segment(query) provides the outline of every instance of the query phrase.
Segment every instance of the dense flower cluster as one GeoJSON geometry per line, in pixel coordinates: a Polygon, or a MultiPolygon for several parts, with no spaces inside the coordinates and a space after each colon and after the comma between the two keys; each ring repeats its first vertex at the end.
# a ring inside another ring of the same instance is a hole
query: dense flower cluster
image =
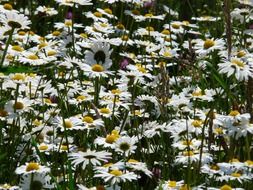
{"type": "MultiPolygon", "coordinates": [[[[178,12],[157,1],[137,0],[102,0],[98,1],[84,0],[55,0],[47,4],[31,1],[29,5],[20,6],[19,1],[1,2],[0,9],[0,168],[0,189],[143,189],[172,190],[207,189],[212,190],[253,189],[253,153],[252,149],[253,119],[253,72],[252,31],[251,27],[253,2],[248,1],[236,1],[232,9],[224,12],[232,17],[230,21],[220,13],[215,16],[200,15],[185,21],[180,21],[178,12]],[[216,25],[215,29],[209,27],[216,25]]],[[[220,8],[228,6],[217,2],[220,8]]]]}

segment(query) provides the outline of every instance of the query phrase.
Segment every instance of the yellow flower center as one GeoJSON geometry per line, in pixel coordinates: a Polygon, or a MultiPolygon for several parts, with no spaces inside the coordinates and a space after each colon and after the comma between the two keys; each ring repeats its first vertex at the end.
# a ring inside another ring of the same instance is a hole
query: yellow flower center
{"type": "Polygon", "coordinates": [[[11,4],[7,3],[6,2],[3,6],[4,9],[8,10],[12,10],[13,8],[11,4]]]}
{"type": "Polygon", "coordinates": [[[136,65],[139,72],[143,73],[147,73],[147,70],[141,65],[138,64],[136,65]]]}
{"type": "Polygon", "coordinates": [[[158,63],[158,66],[161,68],[165,68],[166,66],[166,62],[161,61],[161,62],[158,63]]]}
{"type": "Polygon", "coordinates": [[[249,166],[253,166],[253,161],[252,160],[248,160],[244,162],[249,166]]]}
{"type": "Polygon", "coordinates": [[[204,43],[204,49],[208,49],[216,44],[215,43],[213,40],[209,39],[207,39],[204,43]]]}
{"type": "Polygon", "coordinates": [[[26,77],[25,75],[20,73],[16,73],[12,78],[12,80],[20,80],[24,81],[26,77]]]}
{"type": "Polygon", "coordinates": [[[68,149],[67,145],[61,145],[61,150],[65,151],[69,150],[68,149]]]}
{"type": "Polygon", "coordinates": [[[13,106],[14,109],[19,110],[23,109],[24,108],[24,104],[21,102],[16,102],[13,106]]]}
{"type": "Polygon", "coordinates": [[[139,110],[135,110],[134,113],[134,115],[139,116],[141,115],[141,111],[139,110]]]}
{"type": "Polygon", "coordinates": [[[107,135],[105,141],[106,142],[110,144],[114,143],[118,138],[119,137],[113,134],[109,135],[107,135]]]}
{"type": "Polygon", "coordinates": [[[119,138],[119,131],[117,130],[113,130],[111,133],[118,136],[119,138]]]}
{"type": "Polygon", "coordinates": [[[88,123],[93,123],[94,119],[93,118],[89,116],[84,116],[86,117],[83,117],[82,121],[88,123]]]}
{"type": "Polygon", "coordinates": [[[13,56],[9,54],[6,56],[6,60],[7,59],[10,61],[14,60],[14,56],[13,56]]]}
{"type": "Polygon", "coordinates": [[[186,27],[187,26],[191,23],[188,21],[183,21],[183,23],[186,27]]]}
{"type": "Polygon", "coordinates": [[[109,173],[115,176],[121,176],[123,174],[122,171],[118,170],[113,170],[109,173]]]}
{"type": "Polygon", "coordinates": [[[187,186],[189,185],[185,184],[179,188],[181,189],[179,190],[191,190],[191,188],[187,186]]]}
{"type": "Polygon", "coordinates": [[[202,123],[202,120],[194,120],[194,122],[193,120],[191,124],[195,127],[197,128],[201,127],[202,123]]]}
{"type": "Polygon", "coordinates": [[[117,95],[121,94],[121,90],[117,89],[113,89],[112,91],[111,89],[111,93],[115,95],[117,95]]]}
{"type": "Polygon", "coordinates": [[[212,165],[210,168],[210,169],[218,171],[220,169],[218,165],[212,165]]]}
{"type": "Polygon", "coordinates": [[[48,149],[48,146],[46,145],[41,145],[38,147],[40,148],[38,149],[43,151],[48,149]]]}
{"type": "Polygon", "coordinates": [[[233,116],[233,117],[241,114],[236,110],[232,110],[229,114],[229,116],[233,116]]]}
{"type": "Polygon", "coordinates": [[[135,9],[130,12],[135,15],[140,15],[140,12],[137,10],[135,9]]]}
{"type": "Polygon", "coordinates": [[[52,50],[48,51],[47,54],[48,56],[52,56],[56,55],[56,51],[52,50]]]}
{"type": "Polygon", "coordinates": [[[228,185],[224,185],[219,189],[222,190],[232,190],[232,187],[228,185]]]}
{"type": "Polygon", "coordinates": [[[72,21],[70,20],[66,20],[64,24],[66,25],[64,26],[71,27],[72,25],[72,21]]]}
{"type": "Polygon", "coordinates": [[[20,31],[17,33],[21,36],[23,36],[27,33],[24,31],[20,31]]]}
{"type": "Polygon", "coordinates": [[[79,96],[75,99],[78,101],[82,101],[86,99],[86,96],[82,95],[79,96]]]}
{"type": "Polygon", "coordinates": [[[149,26],[145,28],[147,29],[145,30],[150,31],[155,31],[153,27],[149,26]]]}
{"type": "Polygon", "coordinates": [[[38,75],[34,73],[29,73],[28,77],[29,75],[29,77],[34,78],[38,75]]]}
{"type": "Polygon", "coordinates": [[[169,181],[168,184],[168,186],[174,188],[172,187],[176,187],[176,181],[169,181]]]}
{"type": "Polygon", "coordinates": [[[242,57],[246,55],[246,52],[244,51],[238,51],[237,53],[237,57],[241,58],[242,57]]]}
{"type": "Polygon", "coordinates": [[[125,26],[121,23],[119,23],[115,26],[120,30],[124,30],[125,28],[125,26]]]}
{"type": "Polygon", "coordinates": [[[231,158],[233,159],[229,160],[229,163],[236,163],[241,162],[236,158],[231,158]]]}
{"type": "Polygon", "coordinates": [[[111,112],[110,109],[106,108],[101,108],[100,111],[100,113],[107,114],[109,114],[111,112]]]}
{"type": "Polygon", "coordinates": [[[40,167],[38,163],[32,162],[30,162],[26,167],[26,171],[29,172],[30,171],[39,170],[40,167]]]}
{"type": "Polygon", "coordinates": [[[169,35],[170,33],[170,31],[166,29],[164,29],[161,33],[165,35],[169,35]]]}
{"type": "Polygon", "coordinates": [[[106,164],[105,164],[102,166],[106,168],[112,166],[114,164],[112,163],[108,163],[106,164]]]}
{"type": "Polygon", "coordinates": [[[38,126],[42,124],[42,122],[37,119],[36,118],[33,122],[33,125],[38,126]]]}
{"type": "Polygon", "coordinates": [[[231,63],[240,67],[243,68],[245,65],[243,61],[236,59],[232,59],[231,63]]]}
{"type": "Polygon", "coordinates": [[[130,159],[129,158],[128,163],[138,163],[140,162],[134,159],[130,159]]]}
{"type": "Polygon", "coordinates": [[[44,98],[44,102],[48,104],[52,104],[52,101],[48,98],[44,98]]]}
{"type": "Polygon", "coordinates": [[[85,39],[89,37],[88,36],[86,33],[81,33],[80,36],[85,39]]]}
{"type": "Polygon", "coordinates": [[[165,51],[163,54],[164,57],[171,57],[172,55],[169,51],[165,51]]]}
{"type": "Polygon", "coordinates": [[[173,23],[171,26],[175,29],[179,29],[181,25],[179,24],[173,23]]]}
{"type": "Polygon", "coordinates": [[[93,15],[99,18],[103,17],[102,16],[102,13],[98,12],[94,12],[93,15]]]}
{"type": "Polygon", "coordinates": [[[185,145],[193,145],[193,143],[189,140],[185,140],[187,141],[183,141],[182,144],[185,145]]]}
{"type": "Polygon", "coordinates": [[[223,129],[221,128],[216,128],[215,131],[217,134],[223,134],[223,129]]]}
{"type": "Polygon", "coordinates": [[[198,91],[195,91],[191,94],[194,96],[202,96],[203,95],[201,90],[196,90],[198,91]]]}
{"type": "Polygon", "coordinates": [[[129,38],[128,35],[124,35],[120,38],[124,41],[128,41],[129,38]]]}
{"type": "Polygon", "coordinates": [[[38,48],[41,49],[47,46],[48,44],[45,42],[43,42],[39,44],[38,48]]]}
{"type": "Polygon", "coordinates": [[[92,71],[97,72],[103,72],[104,70],[103,66],[98,64],[94,64],[92,67],[92,71]]]}
{"type": "Polygon", "coordinates": [[[6,189],[10,189],[12,186],[8,184],[5,184],[1,186],[0,187],[2,187],[6,189]]]}
{"type": "Polygon", "coordinates": [[[193,151],[184,151],[183,154],[185,156],[193,156],[194,155],[193,151]]]}
{"type": "Polygon", "coordinates": [[[33,54],[31,56],[30,54],[27,58],[31,60],[38,60],[39,59],[37,55],[33,54]]]}
{"type": "Polygon", "coordinates": [[[108,27],[108,24],[104,23],[100,23],[100,26],[104,28],[108,27]]]}
{"type": "Polygon", "coordinates": [[[32,31],[27,32],[32,36],[36,34],[32,31]]]}
{"type": "Polygon", "coordinates": [[[153,14],[152,13],[149,13],[145,14],[145,17],[153,17],[153,14]]]}
{"type": "Polygon", "coordinates": [[[236,173],[232,173],[231,176],[236,177],[240,177],[242,175],[240,173],[234,172],[236,173]]]}
{"type": "Polygon", "coordinates": [[[53,31],[52,35],[54,36],[58,36],[62,33],[59,31],[53,31]]]}
{"type": "Polygon", "coordinates": [[[105,8],[104,11],[108,14],[112,15],[112,10],[109,8],[105,8]]]}
{"type": "Polygon", "coordinates": [[[19,51],[17,52],[22,52],[24,49],[21,47],[17,45],[13,45],[15,46],[12,46],[12,50],[19,51]]]}
{"type": "Polygon", "coordinates": [[[4,117],[8,116],[8,112],[2,109],[0,109],[0,117],[4,117]]]}
{"type": "Polygon", "coordinates": [[[72,122],[68,119],[65,119],[64,122],[66,128],[72,128],[73,126],[72,122]]]}

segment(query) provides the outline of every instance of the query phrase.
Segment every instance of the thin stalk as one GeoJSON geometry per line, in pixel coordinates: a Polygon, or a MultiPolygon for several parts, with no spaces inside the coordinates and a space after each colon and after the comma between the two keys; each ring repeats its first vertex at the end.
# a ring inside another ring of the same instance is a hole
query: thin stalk
{"type": "Polygon", "coordinates": [[[0,65],[0,69],[2,67],[6,56],[9,45],[10,44],[12,40],[12,36],[14,32],[15,28],[16,27],[12,27],[12,29],[10,31],[9,37],[6,44],[3,55],[2,56],[1,62],[0,65]]]}
{"type": "Polygon", "coordinates": [[[228,51],[228,60],[230,60],[232,47],[232,33],[231,16],[230,12],[231,4],[231,0],[224,0],[224,11],[226,26],[226,33],[228,48],[227,47],[228,51]]]}

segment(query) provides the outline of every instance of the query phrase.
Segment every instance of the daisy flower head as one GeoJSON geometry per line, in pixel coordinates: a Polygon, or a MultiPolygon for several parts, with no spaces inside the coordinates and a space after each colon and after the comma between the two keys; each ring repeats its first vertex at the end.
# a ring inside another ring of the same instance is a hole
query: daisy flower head
{"type": "Polygon", "coordinates": [[[158,189],[165,190],[175,190],[180,189],[180,188],[184,183],[184,181],[182,180],[180,181],[168,180],[166,181],[165,181],[159,184],[159,186],[155,189],[158,190],[158,189]]]}
{"type": "Polygon", "coordinates": [[[105,137],[107,138],[100,137],[96,138],[94,143],[100,145],[102,145],[104,147],[109,147],[113,149],[115,148],[115,144],[114,143],[120,138],[119,131],[115,129],[113,130],[112,131],[112,132],[105,137]]]}
{"type": "Polygon", "coordinates": [[[99,41],[95,42],[91,45],[90,50],[86,50],[85,53],[85,58],[84,62],[89,65],[91,66],[89,73],[91,77],[94,77],[107,76],[106,73],[110,73],[111,72],[107,71],[111,66],[112,65],[112,61],[110,58],[110,56],[112,52],[112,50],[110,50],[110,44],[105,42],[104,42],[99,41]]]}
{"type": "Polygon", "coordinates": [[[26,98],[22,98],[18,97],[17,100],[11,100],[7,102],[5,106],[5,110],[9,113],[22,113],[30,110],[33,102],[30,99],[26,98]]]}
{"type": "Polygon", "coordinates": [[[90,1],[92,0],[55,0],[58,4],[59,2],[60,7],[62,5],[73,7],[75,4],[80,5],[90,5],[94,4],[90,1]]]}
{"type": "Polygon", "coordinates": [[[127,156],[128,156],[133,153],[136,151],[134,150],[138,147],[135,145],[137,142],[137,138],[135,137],[123,136],[119,138],[115,143],[115,150],[118,152],[125,154],[127,156]]]}
{"type": "Polygon", "coordinates": [[[95,118],[89,115],[84,116],[82,118],[82,122],[84,125],[85,126],[81,129],[86,129],[91,130],[98,129],[103,126],[104,126],[104,121],[100,118],[95,119],[95,118]]]}
{"type": "Polygon", "coordinates": [[[74,166],[75,168],[77,165],[81,165],[82,169],[85,169],[88,164],[92,164],[90,165],[95,166],[101,165],[101,162],[106,162],[110,159],[112,154],[110,152],[102,151],[86,150],[88,151],[84,152],[79,151],[76,153],[71,153],[69,154],[69,158],[74,166]]]}
{"type": "Polygon", "coordinates": [[[23,175],[20,181],[20,184],[19,184],[22,189],[22,190],[39,189],[51,189],[55,188],[56,185],[52,183],[51,182],[51,177],[46,173],[35,173],[31,174],[23,175]]]}
{"type": "Polygon", "coordinates": [[[97,11],[92,13],[91,11],[87,12],[86,11],[85,15],[88,19],[89,18],[93,19],[94,22],[98,22],[99,21],[104,22],[108,22],[108,19],[103,17],[103,14],[102,13],[97,11]]]}
{"type": "Polygon", "coordinates": [[[202,22],[215,22],[221,20],[221,17],[215,17],[207,15],[203,16],[197,17],[192,17],[192,20],[194,20],[202,22]]]}
{"type": "Polygon", "coordinates": [[[58,117],[55,121],[55,125],[60,128],[61,131],[68,130],[77,130],[81,128],[82,128],[82,122],[79,118],[75,117],[66,118],[64,119],[60,117],[58,117]]]}
{"type": "Polygon", "coordinates": [[[49,168],[45,166],[43,166],[36,162],[28,162],[30,163],[26,163],[26,164],[16,168],[15,173],[19,175],[24,174],[39,173],[46,173],[50,172],[50,168],[49,168]]]}
{"type": "Polygon", "coordinates": [[[110,56],[112,52],[112,50],[110,50],[110,44],[105,42],[97,41],[98,42],[94,42],[90,47],[90,50],[85,51],[85,58],[84,62],[92,66],[95,64],[99,64],[103,66],[102,70],[103,69],[108,69],[110,68],[112,64],[112,59],[111,61],[110,56]]]}
{"type": "Polygon", "coordinates": [[[149,169],[148,171],[147,165],[146,163],[137,161],[138,160],[133,159],[129,159],[126,163],[126,167],[129,168],[133,169],[133,171],[137,171],[141,172],[145,174],[149,177],[151,178],[153,174],[152,173],[149,169]]]}
{"type": "Polygon", "coordinates": [[[30,52],[25,52],[22,54],[23,55],[19,57],[19,61],[25,64],[28,64],[32,66],[36,66],[45,65],[43,64],[47,63],[45,58],[44,55],[43,57],[41,53],[40,55],[30,52]]]}
{"type": "Polygon", "coordinates": [[[252,77],[253,75],[253,68],[246,62],[242,59],[234,57],[230,59],[232,60],[227,60],[222,63],[218,64],[219,68],[219,72],[223,74],[226,74],[228,78],[229,77],[232,75],[234,75],[237,80],[240,81],[247,81],[249,77],[252,77]]]}
{"type": "Polygon", "coordinates": [[[207,39],[205,40],[197,40],[196,44],[194,45],[194,49],[195,49],[197,54],[199,54],[199,56],[204,56],[216,50],[218,50],[219,51],[224,49],[225,47],[225,43],[223,39],[207,39]]]}
{"type": "Polygon", "coordinates": [[[101,8],[97,8],[97,11],[103,14],[104,15],[105,15],[109,18],[117,19],[117,17],[113,15],[113,13],[111,9],[110,8],[106,8],[102,9],[101,8]]]}
{"type": "Polygon", "coordinates": [[[44,6],[38,6],[36,9],[35,14],[41,14],[47,16],[51,16],[59,14],[58,13],[58,11],[53,8],[48,7],[44,6]]]}
{"type": "Polygon", "coordinates": [[[117,184],[121,182],[123,182],[137,180],[138,176],[135,173],[127,171],[128,170],[123,171],[116,167],[115,167],[108,170],[104,170],[104,169],[95,171],[98,173],[94,175],[94,177],[98,177],[103,179],[106,182],[110,181],[111,185],[117,184]]]}
{"type": "Polygon", "coordinates": [[[8,26],[12,28],[19,29],[27,29],[31,28],[29,26],[31,23],[31,21],[27,19],[29,18],[24,15],[16,12],[11,11],[13,12],[7,12],[4,14],[0,15],[0,22],[4,23],[3,24],[8,26]]]}
{"type": "Polygon", "coordinates": [[[13,186],[9,184],[5,183],[6,184],[1,184],[0,186],[0,190],[20,190],[22,189],[18,186],[13,186]]]}

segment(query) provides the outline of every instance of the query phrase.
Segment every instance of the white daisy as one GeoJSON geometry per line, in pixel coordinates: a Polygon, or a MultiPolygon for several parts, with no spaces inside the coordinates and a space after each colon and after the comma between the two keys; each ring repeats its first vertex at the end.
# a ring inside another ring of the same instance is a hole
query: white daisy
{"type": "Polygon", "coordinates": [[[234,58],[236,57],[230,59],[232,60],[229,61],[224,61],[224,63],[222,63],[218,64],[219,68],[219,72],[223,74],[226,74],[229,78],[232,74],[233,75],[235,76],[237,80],[242,81],[247,81],[249,77],[253,77],[253,68],[246,62],[239,58],[234,58]]]}
{"type": "Polygon", "coordinates": [[[195,52],[201,56],[204,56],[211,52],[216,51],[214,50],[218,50],[219,51],[224,49],[225,47],[225,43],[223,39],[211,39],[201,40],[199,39],[194,46],[194,49],[197,51],[195,52]]]}
{"type": "Polygon", "coordinates": [[[95,166],[101,165],[101,162],[106,162],[110,159],[112,154],[108,152],[104,151],[100,151],[88,150],[86,152],[82,152],[80,151],[76,153],[71,153],[69,154],[69,158],[74,166],[75,168],[77,165],[81,165],[83,170],[84,169],[85,169],[88,164],[92,164],[90,165],[95,166]]]}
{"type": "Polygon", "coordinates": [[[16,168],[15,173],[19,175],[22,174],[40,173],[46,173],[50,172],[50,168],[46,167],[48,166],[43,166],[38,163],[34,162],[30,162],[16,168]]]}
{"type": "Polygon", "coordinates": [[[103,179],[106,182],[110,182],[113,186],[113,184],[117,184],[121,182],[131,181],[133,180],[137,180],[137,175],[135,173],[127,171],[127,170],[123,172],[117,168],[113,168],[112,170],[107,170],[109,171],[103,170],[97,170],[96,173],[98,173],[94,175],[94,177],[98,177],[103,179]]]}
{"type": "Polygon", "coordinates": [[[138,147],[135,145],[137,142],[137,138],[135,137],[123,136],[119,138],[115,143],[115,150],[118,152],[120,152],[126,155],[127,156],[128,156],[133,153],[136,151],[134,150],[138,147]]]}
{"type": "Polygon", "coordinates": [[[27,29],[31,28],[29,26],[31,23],[31,21],[27,19],[29,18],[25,16],[25,15],[17,13],[18,12],[7,12],[4,14],[0,15],[0,22],[1,22],[5,25],[7,25],[11,27],[12,28],[23,29],[27,29]]]}
{"type": "Polygon", "coordinates": [[[110,56],[112,52],[112,50],[110,50],[110,44],[108,43],[104,43],[100,41],[95,41],[97,42],[92,42],[94,43],[90,46],[90,50],[86,50],[85,53],[85,63],[86,63],[92,66],[96,64],[100,64],[101,65],[104,70],[105,68],[105,70],[110,68],[112,64],[112,59],[111,61],[110,56]]]}

